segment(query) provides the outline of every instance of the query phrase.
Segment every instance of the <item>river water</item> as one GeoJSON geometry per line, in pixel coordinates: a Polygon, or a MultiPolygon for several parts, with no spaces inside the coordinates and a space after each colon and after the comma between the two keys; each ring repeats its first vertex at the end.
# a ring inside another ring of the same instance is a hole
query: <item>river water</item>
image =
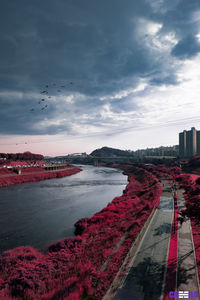
{"type": "Polygon", "coordinates": [[[27,183],[0,188],[0,252],[20,246],[24,245],[29,245],[40,249],[44,249],[53,242],[65,237],[70,237],[74,236],[74,223],[79,219],[85,217],[90,217],[108,204],[115,197],[121,195],[127,183],[127,176],[124,176],[120,170],[103,167],[85,166],[80,167],[84,170],[77,174],[63,178],[27,183]]]}

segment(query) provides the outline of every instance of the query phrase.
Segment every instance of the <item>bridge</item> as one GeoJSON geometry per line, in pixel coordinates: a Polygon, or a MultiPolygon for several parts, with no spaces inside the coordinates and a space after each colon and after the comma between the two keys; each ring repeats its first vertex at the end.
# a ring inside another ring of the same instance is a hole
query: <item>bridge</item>
{"type": "Polygon", "coordinates": [[[131,163],[136,162],[135,158],[131,157],[121,156],[113,156],[111,157],[92,157],[94,165],[98,166],[100,162],[113,163],[131,163]]]}

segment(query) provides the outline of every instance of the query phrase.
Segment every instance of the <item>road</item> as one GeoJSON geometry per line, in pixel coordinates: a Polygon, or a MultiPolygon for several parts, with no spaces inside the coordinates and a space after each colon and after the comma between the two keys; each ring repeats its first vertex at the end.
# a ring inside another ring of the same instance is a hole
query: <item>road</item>
{"type": "MultiPolygon", "coordinates": [[[[158,208],[153,215],[150,221],[144,230],[144,234],[142,234],[142,239],[140,239],[132,247],[134,251],[130,250],[129,257],[131,257],[131,260],[125,270],[127,275],[120,279],[119,272],[110,288],[103,299],[108,300],[159,300],[168,299],[169,295],[164,296],[164,290],[166,282],[166,276],[168,261],[169,248],[174,214],[174,204],[173,195],[170,186],[166,181],[162,181],[163,191],[158,208]]],[[[188,219],[183,222],[178,222],[178,242],[177,265],[176,282],[172,285],[176,286],[176,291],[188,291],[197,292],[200,296],[199,281],[196,264],[196,258],[194,250],[193,240],[190,222],[188,219]]],[[[184,206],[183,190],[178,190],[178,209],[181,210],[184,206]]],[[[124,263],[121,268],[123,268],[124,263]]]]}
{"type": "Polygon", "coordinates": [[[163,292],[167,264],[168,252],[173,216],[173,198],[168,185],[165,182],[165,189],[162,194],[159,206],[139,246],[138,250],[132,260],[130,270],[123,284],[122,288],[119,289],[117,294],[114,299],[119,300],[125,299],[127,300],[131,299],[158,300],[161,296],[163,292]]]}
{"type": "MultiPolygon", "coordinates": [[[[178,264],[177,269],[178,267],[177,284],[177,290],[182,291],[198,291],[199,296],[200,298],[199,281],[198,274],[197,270],[196,257],[194,249],[193,239],[191,225],[189,219],[186,219],[181,225],[179,222],[178,239],[178,264]]],[[[178,190],[178,205],[180,211],[185,205],[185,201],[183,197],[183,190],[178,190]]]]}

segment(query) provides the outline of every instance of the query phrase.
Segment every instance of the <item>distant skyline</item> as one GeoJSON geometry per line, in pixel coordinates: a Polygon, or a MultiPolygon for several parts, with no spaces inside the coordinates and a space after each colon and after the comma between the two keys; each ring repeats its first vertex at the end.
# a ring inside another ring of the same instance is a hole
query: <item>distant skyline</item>
{"type": "Polygon", "coordinates": [[[108,1],[86,0],[48,0],[13,1],[1,1],[0,26],[0,152],[20,152],[29,151],[46,155],[59,155],[77,152],[91,152],[95,149],[105,146],[122,149],[133,150],[178,144],[178,133],[193,127],[200,130],[200,68],[200,0],[176,0],[172,1],[154,0],[112,0],[108,1]]]}

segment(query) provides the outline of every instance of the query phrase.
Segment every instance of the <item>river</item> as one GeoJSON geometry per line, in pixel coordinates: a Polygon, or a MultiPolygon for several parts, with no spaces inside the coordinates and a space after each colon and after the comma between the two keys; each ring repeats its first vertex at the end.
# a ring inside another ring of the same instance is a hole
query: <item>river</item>
{"type": "Polygon", "coordinates": [[[90,217],[108,204],[115,197],[121,195],[127,183],[127,176],[123,175],[121,170],[103,167],[85,166],[81,166],[82,171],[74,175],[62,178],[14,185],[0,188],[0,252],[20,246],[30,245],[36,248],[45,250],[46,247],[53,242],[66,237],[70,237],[74,236],[74,223],[79,219],[85,217],[90,217]]]}

